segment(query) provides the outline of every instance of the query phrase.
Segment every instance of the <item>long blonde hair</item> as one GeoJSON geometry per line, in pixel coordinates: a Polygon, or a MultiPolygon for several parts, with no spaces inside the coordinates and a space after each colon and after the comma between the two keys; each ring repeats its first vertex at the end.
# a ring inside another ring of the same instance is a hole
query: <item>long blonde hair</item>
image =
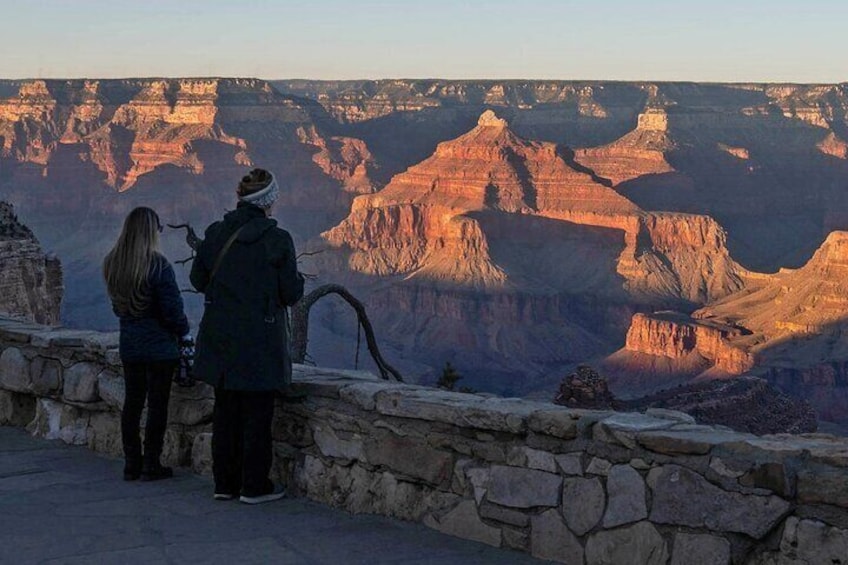
{"type": "MultiPolygon", "coordinates": [[[[137,207],[130,212],[124,222],[121,234],[111,251],[106,255],[103,265],[103,274],[109,295],[115,311],[118,315],[141,316],[149,304],[151,298],[148,286],[148,277],[151,273],[151,268],[158,253],[161,224],[155,211],[147,207],[137,207]]],[[[157,260],[154,268],[159,267],[157,260]]]]}

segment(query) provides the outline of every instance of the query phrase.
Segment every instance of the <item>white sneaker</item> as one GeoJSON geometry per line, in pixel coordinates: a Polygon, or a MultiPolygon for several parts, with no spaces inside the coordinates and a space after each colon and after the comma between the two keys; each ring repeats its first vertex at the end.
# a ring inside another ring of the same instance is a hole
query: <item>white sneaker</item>
{"type": "Polygon", "coordinates": [[[243,495],[239,497],[240,502],[247,504],[259,504],[278,500],[284,497],[286,493],[285,488],[281,485],[275,485],[273,491],[265,495],[253,496],[245,496],[243,495]]]}
{"type": "Polygon", "coordinates": [[[228,493],[214,493],[214,497],[213,495],[214,500],[218,500],[223,501],[235,499],[236,495],[228,493]]]}

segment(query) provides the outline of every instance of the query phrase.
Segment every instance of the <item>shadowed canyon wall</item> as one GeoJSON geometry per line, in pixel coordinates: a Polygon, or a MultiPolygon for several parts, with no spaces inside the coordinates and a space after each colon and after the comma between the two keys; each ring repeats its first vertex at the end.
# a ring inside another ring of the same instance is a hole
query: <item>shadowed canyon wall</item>
{"type": "MultiPolygon", "coordinates": [[[[475,388],[517,392],[549,390],[574,363],[616,357],[630,373],[674,368],[691,379],[715,365],[705,357],[707,336],[691,354],[673,358],[624,349],[632,314],[674,309],[685,315],[755,288],[780,268],[801,268],[832,230],[847,227],[846,85],[809,85],[567,82],[559,81],[264,81],[256,79],[130,79],[126,80],[0,81],[0,196],[13,204],[47,249],[62,258],[66,274],[66,321],[85,327],[114,327],[99,277],[99,265],[126,212],[139,203],[154,206],[169,223],[190,222],[199,230],[233,205],[233,185],[250,165],[274,169],[284,184],[276,215],[295,237],[300,251],[324,251],[302,259],[302,270],[319,275],[318,282],[346,283],[365,300],[390,359],[415,377],[432,382],[446,361],[451,361],[475,388]]],[[[330,302],[316,310],[312,355],[321,364],[349,365],[355,354],[343,344],[355,342],[356,326],[351,315],[330,302]]],[[[800,379],[840,382],[840,348],[823,360],[836,365],[800,379]]],[[[188,254],[180,234],[166,231],[165,252],[174,260],[188,254]]],[[[796,366],[782,361],[767,366],[786,383],[796,366]]],[[[197,297],[185,295],[195,319],[201,306],[197,297]]],[[[785,361],[795,355],[780,346],[769,350],[785,361]]],[[[709,346],[721,364],[722,345],[709,346]]]]}
{"type": "Polygon", "coordinates": [[[0,312],[22,319],[44,324],[57,324],[59,320],[63,289],[61,264],[57,258],[45,255],[33,233],[25,226],[19,222],[12,207],[4,202],[0,202],[0,312]]]}

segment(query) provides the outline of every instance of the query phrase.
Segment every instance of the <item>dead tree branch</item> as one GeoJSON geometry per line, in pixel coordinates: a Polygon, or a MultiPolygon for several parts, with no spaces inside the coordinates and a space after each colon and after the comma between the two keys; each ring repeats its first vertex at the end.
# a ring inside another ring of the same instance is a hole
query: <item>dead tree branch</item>
{"type": "Polygon", "coordinates": [[[186,229],[186,242],[193,252],[196,251],[202,241],[197,235],[193,227],[188,224],[167,224],[168,227],[174,229],[186,229]]]}
{"type": "Polygon", "coordinates": [[[354,309],[357,314],[358,321],[365,333],[368,349],[383,379],[390,380],[403,381],[401,374],[384,360],[378,348],[372,325],[366,313],[364,305],[343,286],[336,284],[325,284],[313,290],[292,307],[292,360],[297,363],[302,363],[306,356],[308,337],[308,319],[309,311],[316,301],[325,296],[335,294],[341,297],[354,309]]]}

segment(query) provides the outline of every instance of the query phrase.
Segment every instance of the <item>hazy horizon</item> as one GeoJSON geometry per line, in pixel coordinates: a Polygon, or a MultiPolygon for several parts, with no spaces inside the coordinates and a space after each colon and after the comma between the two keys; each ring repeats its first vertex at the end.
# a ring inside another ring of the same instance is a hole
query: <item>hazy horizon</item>
{"type": "Polygon", "coordinates": [[[299,76],[314,80],[369,80],[402,77],[430,77],[448,80],[543,80],[833,84],[847,81],[848,52],[833,47],[841,44],[848,15],[848,4],[835,5],[823,0],[802,4],[786,0],[737,2],[718,0],[707,5],[685,5],[665,0],[637,4],[616,0],[592,3],[529,0],[521,5],[501,0],[459,3],[443,0],[399,5],[385,0],[370,0],[354,3],[332,0],[309,3],[258,1],[235,4],[218,0],[169,2],[154,0],[142,4],[124,1],[84,0],[72,3],[55,0],[21,4],[0,0],[3,15],[0,31],[6,45],[0,76],[11,79],[88,77],[99,78],[250,76],[278,80],[299,76]]]}

